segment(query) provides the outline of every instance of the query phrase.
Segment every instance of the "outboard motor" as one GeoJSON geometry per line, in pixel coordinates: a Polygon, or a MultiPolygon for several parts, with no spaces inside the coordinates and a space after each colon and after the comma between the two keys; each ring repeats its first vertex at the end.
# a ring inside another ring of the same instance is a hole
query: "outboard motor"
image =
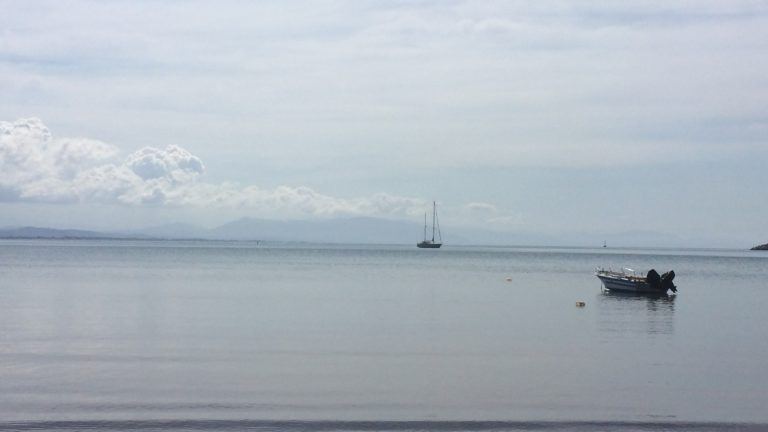
{"type": "Polygon", "coordinates": [[[670,290],[675,293],[677,292],[677,289],[673,282],[676,273],[672,270],[668,272],[664,273],[661,277],[661,288],[665,291],[670,290]]]}
{"type": "Polygon", "coordinates": [[[660,275],[654,269],[650,269],[647,273],[646,277],[646,281],[648,285],[657,290],[661,290],[662,288],[660,275]]]}

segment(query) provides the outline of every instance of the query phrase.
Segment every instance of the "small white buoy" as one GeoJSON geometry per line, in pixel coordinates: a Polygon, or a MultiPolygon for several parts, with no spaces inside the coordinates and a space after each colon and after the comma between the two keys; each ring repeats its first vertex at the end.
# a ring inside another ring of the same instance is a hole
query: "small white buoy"
{"type": "Polygon", "coordinates": [[[577,301],[576,304],[577,307],[585,307],[586,303],[582,301],[577,301]]]}

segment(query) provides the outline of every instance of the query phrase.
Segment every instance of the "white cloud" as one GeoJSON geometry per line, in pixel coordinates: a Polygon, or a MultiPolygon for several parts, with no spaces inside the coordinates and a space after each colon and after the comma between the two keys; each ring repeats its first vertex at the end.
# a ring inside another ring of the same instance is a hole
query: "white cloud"
{"type": "Polygon", "coordinates": [[[485,226],[490,226],[494,228],[500,228],[504,229],[512,227],[520,227],[524,225],[524,218],[521,212],[512,212],[500,209],[496,205],[485,202],[472,202],[465,205],[463,209],[466,217],[470,220],[483,220],[485,226]]]}
{"type": "Polygon", "coordinates": [[[212,184],[200,181],[205,172],[203,161],[180,146],[170,145],[163,149],[145,147],[117,161],[117,148],[99,141],[89,139],[55,138],[41,120],[32,118],[0,123],[0,198],[23,201],[100,203],[130,205],[156,205],[245,209],[254,214],[269,216],[308,217],[330,217],[340,215],[400,216],[418,214],[424,207],[423,200],[380,193],[365,198],[345,199],[323,194],[303,186],[279,186],[271,190],[231,183],[212,184]]]}
{"type": "Polygon", "coordinates": [[[495,205],[489,203],[481,202],[473,202],[466,205],[465,208],[471,212],[492,213],[496,213],[497,209],[495,205]]]}
{"type": "Polygon", "coordinates": [[[55,139],[40,119],[30,118],[12,122],[0,121],[0,188],[17,191],[18,196],[33,199],[47,197],[52,201],[71,200],[74,196],[67,186],[78,173],[95,166],[112,157],[117,153],[117,148],[96,140],[81,138],[73,138],[55,139]]]}
{"type": "Polygon", "coordinates": [[[124,197],[129,196],[132,191],[141,185],[140,179],[124,166],[119,166],[112,164],[107,164],[96,167],[84,171],[78,174],[69,185],[81,201],[90,202],[127,202],[124,197]]]}
{"type": "Polygon", "coordinates": [[[135,174],[145,180],[163,178],[181,182],[194,178],[204,173],[204,168],[201,160],[182,148],[174,145],[170,145],[165,150],[161,150],[150,147],[146,147],[130,155],[126,164],[135,174]]]}

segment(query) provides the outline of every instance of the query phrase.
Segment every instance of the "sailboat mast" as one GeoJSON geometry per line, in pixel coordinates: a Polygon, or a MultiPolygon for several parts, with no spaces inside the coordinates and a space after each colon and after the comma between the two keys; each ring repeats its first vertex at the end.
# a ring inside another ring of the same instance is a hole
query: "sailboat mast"
{"type": "Polygon", "coordinates": [[[424,218],[424,240],[417,243],[417,248],[423,248],[436,249],[442,247],[442,241],[436,207],[436,201],[433,201],[432,218],[432,234],[431,241],[427,236],[427,211],[425,211],[424,218]]]}
{"type": "Polygon", "coordinates": [[[435,217],[436,205],[434,200],[433,203],[433,212],[432,231],[432,241],[434,244],[435,238],[435,217]]]}

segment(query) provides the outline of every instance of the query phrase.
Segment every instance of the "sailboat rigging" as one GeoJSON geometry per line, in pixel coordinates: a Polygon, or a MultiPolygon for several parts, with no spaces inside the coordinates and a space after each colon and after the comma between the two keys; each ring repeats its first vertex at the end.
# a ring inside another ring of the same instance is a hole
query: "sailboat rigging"
{"type": "Polygon", "coordinates": [[[427,216],[425,212],[424,235],[424,240],[417,243],[417,248],[440,248],[442,245],[442,241],[436,209],[436,204],[433,200],[432,225],[432,236],[431,240],[427,238],[427,216]],[[436,239],[436,233],[437,235],[437,242],[436,239]]]}

